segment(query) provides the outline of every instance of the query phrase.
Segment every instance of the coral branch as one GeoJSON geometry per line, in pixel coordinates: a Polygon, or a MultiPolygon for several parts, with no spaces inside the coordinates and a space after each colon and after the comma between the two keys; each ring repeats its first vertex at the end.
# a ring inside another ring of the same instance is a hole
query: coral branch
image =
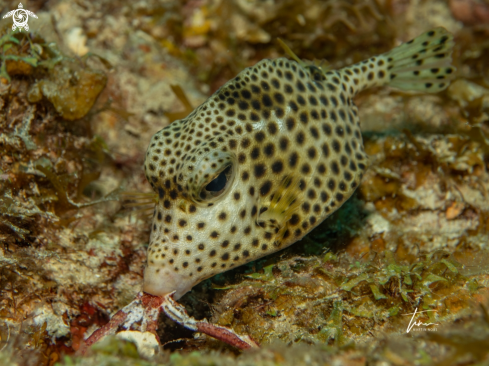
{"type": "Polygon", "coordinates": [[[113,316],[109,322],[97,330],[88,337],[82,345],[80,349],[80,353],[84,353],[87,347],[92,345],[104,337],[108,335],[115,334],[118,328],[128,317],[128,313],[124,312],[125,308],[120,310],[113,316]]]}
{"type": "Polygon", "coordinates": [[[198,331],[212,337],[222,341],[226,343],[241,349],[259,348],[259,346],[250,336],[246,335],[240,335],[236,333],[231,329],[206,322],[207,321],[199,321],[196,323],[198,331]]]}
{"type": "Polygon", "coordinates": [[[215,325],[207,322],[206,320],[198,321],[191,317],[189,317],[184,307],[176,302],[173,298],[174,292],[165,296],[162,305],[162,309],[168,317],[189,329],[203,333],[209,336],[241,349],[259,348],[259,345],[247,335],[243,336],[236,333],[233,330],[226,327],[215,325]]]}

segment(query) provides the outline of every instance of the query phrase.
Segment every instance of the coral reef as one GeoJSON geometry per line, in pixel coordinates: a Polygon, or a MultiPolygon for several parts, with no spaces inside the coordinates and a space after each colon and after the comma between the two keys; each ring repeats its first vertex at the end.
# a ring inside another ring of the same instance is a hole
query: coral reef
{"type": "MultiPolygon", "coordinates": [[[[489,359],[489,246],[489,130],[489,35],[486,0],[409,2],[384,0],[298,1],[199,0],[179,1],[62,1],[25,4],[40,19],[29,19],[31,32],[11,32],[11,19],[2,19],[0,39],[0,365],[219,365],[233,362],[238,365],[363,364],[427,365],[482,364],[489,359]],[[434,26],[444,26],[455,34],[457,79],[446,92],[434,95],[412,94],[384,88],[361,94],[357,99],[370,167],[354,197],[303,240],[278,253],[204,281],[182,299],[190,315],[230,326],[263,344],[263,350],[239,353],[209,338],[189,332],[162,316],[158,335],[165,344],[151,360],[140,355],[134,343],[113,337],[95,346],[83,357],[74,354],[86,333],[107,322],[109,315],[129,302],[140,289],[151,221],[142,213],[132,213],[116,199],[122,190],[140,193],[151,192],[141,169],[150,136],[168,123],[183,116],[241,69],[261,60],[285,55],[276,38],[281,37],[301,59],[326,60],[333,69],[382,52],[434,26]],[[437,323],[435,332],[420,324],[406,332],[414,309],[418,323],[437,323]]],[[[18,2],[8,2],[4,10],[17,8],[18,2]]]]}

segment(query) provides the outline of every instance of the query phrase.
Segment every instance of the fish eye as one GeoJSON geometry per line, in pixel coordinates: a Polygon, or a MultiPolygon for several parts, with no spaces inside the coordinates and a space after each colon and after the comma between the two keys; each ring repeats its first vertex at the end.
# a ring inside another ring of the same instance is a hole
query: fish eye
{"type": "Polygon", "coordinates": [[[228,175],[230,174],[231,166],[229,166],[224,170],[204,188],[209,192],[211,192],[216,193],[224,189],[228,180],[228,175]]]}
{"type": "Polygon", "coordinates": [[[216,198],[222,194],[226,189],[228,187],[231,180],[232,170],[233,167],[232,164],[225,167],[220,173],[215,176],[204,186],[199,195],[201,200],[208,200],[214,198],[216,198]]]}

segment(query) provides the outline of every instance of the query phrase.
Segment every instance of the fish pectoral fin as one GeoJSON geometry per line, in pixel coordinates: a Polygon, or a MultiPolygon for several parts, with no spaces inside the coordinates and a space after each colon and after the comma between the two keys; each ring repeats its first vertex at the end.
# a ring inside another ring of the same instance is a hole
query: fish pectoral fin
{"type": "Polygon", "coordinates": [[[260,226],[275,234],[277,238],[282,238],[283,234],[287,228],[287,223],[295,212],[299,209],[300,201],[298,197],[300,182],[300,178],[291,174],[284,177],[280,183],[277,189],[272,196],[268,209],[259,215],[258,220],[260,226]]]}

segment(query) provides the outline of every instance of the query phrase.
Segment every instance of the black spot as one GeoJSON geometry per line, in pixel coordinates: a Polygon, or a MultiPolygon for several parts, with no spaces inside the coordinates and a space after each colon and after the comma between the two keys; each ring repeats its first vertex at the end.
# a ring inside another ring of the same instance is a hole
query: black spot
{"type": "Polygon", "coordinates": [[[320,96],[320,101],[324,106],[328,106],[329,104],[328,99],[323,95],[320,96]]]}
{"type": "Polygon", "coordinates": [[[329,83],[326,84],[328,85],[326,85],[329,90],[333,92],[336,92],[337,88],[333,84],[329,83]]]}
{"type": "Polygon", "coordinates": [[[278,130],[277,124],[274,122],[270,122],[267,126],[268,131],[271,135],[275,135],[278,130]]]}
{"type": "Polygon", "coordinates": [[[217,231],[213,231],[210,235],[211,238],[217,238],[219,235],[217,231]]]}
{"type": "Polygon", "coordinates": [[[284,103],[284,96],[280,93],[274,93],[274,98],[277,103],[282,104],[284,103]]]}
{"type": "Polygon", "coordinates": [[[164,197],[165,193],[164,189],[160,187],[158,189],[158,193],[160,200],[164,197]]]}
{"type": "Polygon", "coordinates": [[[320,138],[319,137],[319,133],[316,127],[311,127],[310,130],[312,136],[316,139],[320,138]]]}
{"type": "Polygon", "coordinates": [[[299,223],[300,219],[299,215],[295,214],[294,213],[289,221],[289,223],[293,226],[297,225],[299,223]]]}
{"type": "Polygon", "coordinates": [[[296,123],[293,117],[288,117],[286,121],[286,125],[289,131],[290,131],[294,128],[296,123]]]}
{"type": "Polygon", "coordinates": [[[265,135],[264,133],[260,131],[255,134],[255,139],[257,142],[261,142],[265,139],[265,135]]]}
{"type": "Polygon", "coordinates": [[[245,99],[250,99],[251,97],[251,93],[247,90],[243,90],[242,89],[241,94],[245,99]]]}
{"type": "Polygon", "coordinates": [[[262,197],[268,195],[270,191],[272,186],[272,182],[270,181],[266,181],[265,184],[264,182],[260,188],[260,194],[262,197]]]}
{"type": "Polygon", "coordinates": [[[266,167],[265,164],[261,163],[260,164],[256,164],[254,167],[254,174],[256,178],[260,178],[263,177],[266,171],[266,167]]]}
{"type": "Polygon", "coordinates": [[[296,165],[298,161],[298,154],[295,152],[294,152],[290,155],[289,160],[289,166],[292,168],[294,168],[296,165]]]}
{"type": "Polygon", "coordinates": [[[246,161],[246,155],[244,153],[240,153],[238,156],[238,161],[240,164],[244,164],[246,161]]]}
{"type": "Polygon", "coordinates": [[[282,151],[286,151],[288,147],[289,141],[286,137],[282,137],[279,141],[279,146],[282,151]]]}
{"type": "Polygon", "coordinates": [[[335,112],[334,111],[330,111],[330,119],[334,122],[336,123],[337,121],[337,116],[335,112]]]}
{"type": "Polygon", "coordinates": [[[229,259],[229,255],[230,254],[226,253],[222,255],[221,258],[223,260],[228,260],[229,259]]]}
{"type": "Polygon", "coordinates": [[[307,124],[308,122],[308,117],[307,112],[301,112],[300,115],[300,120],[303,124],[307,124]]]}
{"type": "Polygon", "coordinates": [[[322,126],[323,131],[326,135],[330,136],[332,132],[332,129],[330,125],[326,123],[323,123],[322,126]]]}
{"type": "Polygon", "coordinates": [[[262,97],[262,102],[265,107],[270,107],[274,104],[273,103],[269,95],[268,94],[264,94],[262,97]]]}
{"type": "Polygon", "coordinates": [[[341,146],[338,140],[334,140],[332,144],[333,148],[334,151],[338,153],[339,151],[340,153],[341,147],[341,146]]]}
{"type": "Polygon", "coordinates": [[[289,103],[289,107],[295,112],[297,112],[299,108],[297,105],[294,101],[290,101],[289,103]]]}
{"type": "Polygon", "coordinates": [[[299,145],[303,145],[303,144],[305,140],[305,136],[303,132],[301,130],[296,136],[296,141],[299,145]]]}
{"type": "Polygon", "coordinates": [[[282,161],[275,161],[272,165],[272,171],[277,174],[282,172],[283,168],[283,165],[282,161]]]}
{"type": "Polygon", "coordinates": [[[252,150],[250,155],[253,160],[254,160],[258,159],[260,155],[260,151],[259,147],[254,147],[252,150]]]}
{"type": "Polygon", "coordinates": [[[322,152],[324,156],[324,157],[328,157],[330,153],[329,145],[327,143],[323,143],[322,148],[322,152]]]}
{"type": "Polygon", "coordinates": [[[331,168],[334,174],[336,175],[340,174],[338,173],[340,172],[338,163],[335,161],[334,160],[331,164],[331,168]]]}
{"type": "Polygon", "coordinates": [[[239,106],[240,110],[247,110],[249,108],[249,104],[245,101],[241,100],[238,103],[238,108],[239,106]]]}

